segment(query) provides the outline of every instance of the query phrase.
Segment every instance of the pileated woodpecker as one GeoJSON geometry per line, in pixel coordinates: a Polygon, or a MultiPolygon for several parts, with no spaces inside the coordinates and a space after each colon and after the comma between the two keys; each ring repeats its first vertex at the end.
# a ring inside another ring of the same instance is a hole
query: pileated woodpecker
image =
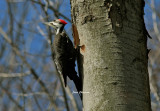
{"type": "Polygon", "coordinates": [[[58,20],[53,20],[55,21],[45,23],[45,24],[50,26],[54,28],[56,31],[56,33],[53,44],[53,58],[58,72],[63,75],[64,83],[66,87],[67,83],[67,76],[72,80],[73,80],[75,84],[78,91],[79,93],[82,89],[82,86],[80,78],[77,76],[77,72],[75,70],[75,63],[76,55],[76,51],[73,46],[72,42],[64,31],[64,26],[68,23],[61,19],[56,19],[58,20]]]}

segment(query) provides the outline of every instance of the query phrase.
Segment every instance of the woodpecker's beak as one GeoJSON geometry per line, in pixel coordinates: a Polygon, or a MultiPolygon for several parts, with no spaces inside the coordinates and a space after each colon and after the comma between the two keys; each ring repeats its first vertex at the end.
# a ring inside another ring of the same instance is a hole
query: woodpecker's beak
{"type": "Polygon", "coordinates": [[[52,26],[50,27],[56,28],[51,22],[44,22],[42,23],[48,26],[52,26]]]}
{"type": "Polygon", "coordinates": [[[50,26],[50,23],[48,22],[43,22],[43,24],[50,26]]]}

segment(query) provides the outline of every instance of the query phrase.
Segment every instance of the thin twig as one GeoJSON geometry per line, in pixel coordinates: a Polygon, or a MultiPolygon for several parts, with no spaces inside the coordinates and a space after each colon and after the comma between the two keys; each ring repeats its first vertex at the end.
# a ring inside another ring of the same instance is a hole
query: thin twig
{"type": "Polygon", "coordinates": [[[30,75],[30,72],[25,72],[27,73],[0,73],[0,77],[5,78],[9,78],[18,77],[22,77],[30,75]]]}
{"type": "MultiPolygon", "coordinates": [[[[49,5],[48,8],[52,10],[56,13],[56,15],[62,16],[62,17],[71,23],[71,20],[67,17],[63,15],[63,14],[58,11],[53,7],[49,5]]],[[[47,6],[46,5],[38,1],[30,0],[33,2],[39,4],[43,7],[47,6]]]]}
{"type": "MultiPolygon", "coordinates": [[[[160,34],[157,23],[156,18],[156,12],[154,11],[152,13],[153,24],[153,28],[158,40],[159,40],[160,43],[160,34]]],[[[151,7],[153,10],[155,9],[154,0],[151,0],[151,7]]]]}
{"type": "Polygon", "coordinates": [[[23,108],[11,95],[8,91],[7,88],[6,88],[1,85],[0,86],[3,90],[5,93],[6,95],[7,93],[7,95],[12,102],[15,103],[16,106],[21,110],[23,110],[23,108]]]}

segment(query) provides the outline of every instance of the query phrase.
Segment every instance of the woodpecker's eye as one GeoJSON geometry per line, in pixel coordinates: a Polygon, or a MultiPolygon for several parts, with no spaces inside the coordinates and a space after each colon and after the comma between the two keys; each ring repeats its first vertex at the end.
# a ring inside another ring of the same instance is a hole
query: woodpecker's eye
{"type": "Polygon", "coordinates": [[[53,25],[55,24],[51,23],[49,24],[53,25]]]}

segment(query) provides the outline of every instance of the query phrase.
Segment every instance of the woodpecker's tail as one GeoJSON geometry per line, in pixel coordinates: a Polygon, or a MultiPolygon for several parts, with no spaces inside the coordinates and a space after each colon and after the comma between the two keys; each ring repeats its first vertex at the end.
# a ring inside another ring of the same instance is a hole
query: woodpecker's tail
{"type": "Polygon", "coordinates": [[[81,99],[82,99],[82,82],[80,78],[76,75],[75,75],[73,79],[73,81],[75,85],[81,99]]]}

